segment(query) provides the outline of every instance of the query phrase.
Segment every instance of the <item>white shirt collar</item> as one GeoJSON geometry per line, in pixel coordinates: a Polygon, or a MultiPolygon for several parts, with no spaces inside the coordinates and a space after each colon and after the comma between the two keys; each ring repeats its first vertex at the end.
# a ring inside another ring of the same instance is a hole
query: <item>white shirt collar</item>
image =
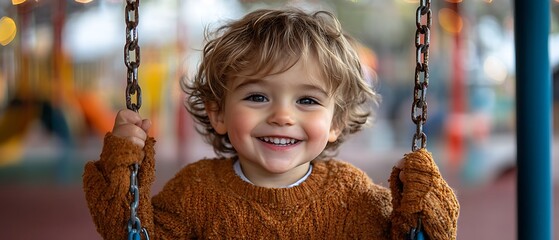
{"type": "MultiPolygon", "coordinates": [[[[243,180],[254,185],[244,174],[241,168],[240,161],[238,160],[236,160],[233,166],[234,168],[235,173],[243,180]]],[[[311,163],[307,172],[304,176],[294,183],[281,188],[289,188],[297,186],[304,182],[310,175],[313,167],[311,163]]]]}

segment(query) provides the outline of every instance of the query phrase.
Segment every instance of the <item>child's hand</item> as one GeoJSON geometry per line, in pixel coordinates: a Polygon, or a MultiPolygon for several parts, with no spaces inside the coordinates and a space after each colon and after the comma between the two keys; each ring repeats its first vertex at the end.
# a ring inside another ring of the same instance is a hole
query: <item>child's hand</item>
{"type": "Polygon", "coordinates": [[[139,114],[131,110],[126,109],[124,110],[120,110],[117,114],[113,128],[112,133],[115,136],[127,139],[131,141],[135,144],[142,148],[144,147],[147,137],[147,133],[151,125],[151,121],[147,119],[142,119],[139,114]]]}
{"type": "Polygon", "coordinates": [[[405,181],[404,170],[403,172],[404,166],[404,164],[406,159],[404,158],[402,159],[401,159],[396,163],[395,167],[400,170],[399,174],[398,176],[400,181],[403,182],[405,181]]]}
{"type": "Polygon", "coordinates": [[[441,181],[442,178],[437,166],[434,161],[430,152],[425,149],[420,149],[420,150],[405,154],[404,158],[403,158],[396,163],[391,174],[389,182],[390,180],[391,189],[395,191],[393,194],[397,199],[408,198],[418,198],[418,196],[423,196],[429,192],[431,188],[435,187],[434,181],[441,181]]]}
{"type": "Polygon", "coordinates": [[[403,159],[398,162],[393,169],[389,179],[392,198],[393,209],[395,214],[391,217],[393,225],[392,233],[394,238],[402,239],[404,235],[410,231],[411,226],[417,226],[419,219],[421,218],[424,230],[429,235],[429,239],[456,239],[456,223],[458,218],[459,206],[456,196],[441,175],[439,170],[430,152],[426,148],[421,149],[405,154],[403,159]]]}

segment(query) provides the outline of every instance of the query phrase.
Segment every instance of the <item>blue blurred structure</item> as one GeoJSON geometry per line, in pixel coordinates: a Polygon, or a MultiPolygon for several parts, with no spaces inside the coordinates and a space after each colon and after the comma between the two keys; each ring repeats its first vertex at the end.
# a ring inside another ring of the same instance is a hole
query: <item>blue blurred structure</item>
{"type": "Polygon", "coordinates": [[[516,68],[517,130],[518,202],[517,206],[518,214],[518,239],[552,239],[551,152],[551,74],[548,52],[548,42],[550,27],[550,1],[529,1],[515,0],[514,14],[515,18],[515,30],[516,68]]]}

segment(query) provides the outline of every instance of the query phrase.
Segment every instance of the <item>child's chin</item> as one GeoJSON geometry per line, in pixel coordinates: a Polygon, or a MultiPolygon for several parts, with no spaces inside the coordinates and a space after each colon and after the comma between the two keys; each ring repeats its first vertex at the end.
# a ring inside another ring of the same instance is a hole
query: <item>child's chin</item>
{"type": "Polygon", "coordinates": [[[308,169],[308,164],[298,164],[291,162],[276,162],[263,167],[263,168],[271,174],[292,174],[290,173],[296,174],[301,171],[306,172],[308,169]]]}

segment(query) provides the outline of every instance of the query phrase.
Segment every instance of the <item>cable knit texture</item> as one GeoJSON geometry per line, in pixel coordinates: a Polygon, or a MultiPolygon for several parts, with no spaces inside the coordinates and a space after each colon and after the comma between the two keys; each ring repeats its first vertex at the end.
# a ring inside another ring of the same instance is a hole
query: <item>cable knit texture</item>
{"type": "Polygon", "coordinates": [[[404,164],[403,169],[393,168],[389,181],[393,199],[392,200],[393,209],[392,218],[393,227],[391,232],[395,239],[404,239],[406,231],[417,226],[421,217],[422,227],[430,239],[456,239],[457,223],[459,211],[459,204],[452,190],[440,175],[438,168],[433,160],[432,155],[425,149],[421,149],[415,152],[409,153],[404,156],[404,164]],[[400,171],[404,171],[403,179],[399,178],[400,171]]]}
{"type": "Polygon", "coordinates": [[[221,158],[200,160],[183,168],[166,184],[161,192],[151,199],[150,188],[154,179],[154,139],[149,137],[143,150],[128,141],[114,136],[109,133],[105,136],[105,142],[100,159],[86,164],[83,178],[86,197],[89,209],[98,231],[104,239],[126,239],[131,197],[129,193],[130,165],[136,162],[140,163],[139,179],[140,191],[139,215],[143,226],[148,229],[151,239],[400,239],[416,224],[418,215],[422,217],[425,230],[430,239],[455,239],[458,205],[454,194],[441,177],[429,153],[422,151],[406,155],[408,159],[403,169],[406,173],[404,183],[397,180],[400,169],[394,169],[390,179],[391,191],[373,183],[366,174],[348,163],[336,160],[314,161],[312,174],[299,186],[279,189],[258,187],[244,181],[234,173],[232,159],[221,158]],[[146,159],[138,160],[144,150],[146,159]]]}

